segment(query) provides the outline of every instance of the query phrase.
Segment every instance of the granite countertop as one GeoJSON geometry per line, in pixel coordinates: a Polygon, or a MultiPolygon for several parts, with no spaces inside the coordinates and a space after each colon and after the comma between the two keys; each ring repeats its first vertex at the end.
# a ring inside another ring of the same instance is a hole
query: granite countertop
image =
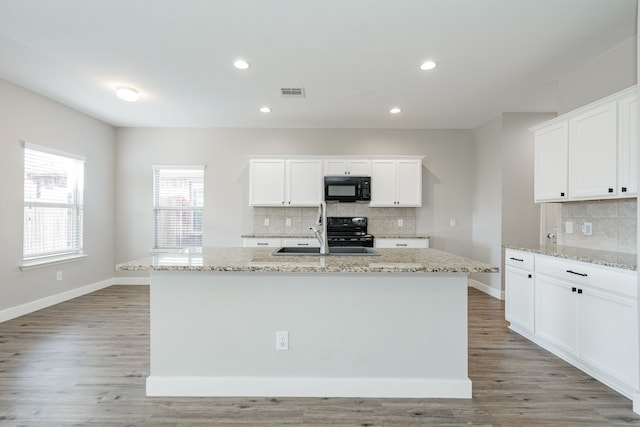
{"type": "Polygon", "coordinates": [[[550,256],[600,265],[631,270],[637,270],[637,255],[633,253],[624,253],[566,246],[558,245],[543,245],[535,247],[505,246],[505,248],[550,256]]]}
{"type": "Polygon", "coordinates": [[[161,254],[116,265],[117,270],[134,271],[204,271],[227,272],[239,271],[282,272],[323,272],[346,273],[456,273],[495,273],[499,271],[497,267],[459,256],[433,249],[375,249],[381,256],[272,256],[273,248],[207,248],[176,253],[161,254]]]}

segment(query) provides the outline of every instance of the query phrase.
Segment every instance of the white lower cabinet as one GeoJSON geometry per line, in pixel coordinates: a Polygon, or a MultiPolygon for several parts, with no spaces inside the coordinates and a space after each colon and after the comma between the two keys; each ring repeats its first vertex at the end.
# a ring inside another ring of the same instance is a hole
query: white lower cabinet
{"type": "Polygon", "coordinates": [[[533,255],[513,251],[507,249],[505,253],[505,279],[506,283],[505,292],[506,299],[505,310],[505,319],[510,322],[513,328],[520,328],[529,333],[534,333],[534,302],[533,255]]]}
{"type": "Polygon", "coordinates": [[[374,242],[375,248],[429,248],[429,239],[427,238],[375,238],[374,242]]]}
{"type": "Polygon", "coordinates": [[[546,256],[517,251],[507,250],[505,254],[506,319],[512,323],[512,329],[528,337],[538,344],[630,398],[639,388],[639,367],[638,318],[636,272],[546,256]],[[527,256],[533,257],[534,268],[529,271],[509,264],[509,256],[521,259],[527,256]],[[527,288],[523,285],[530,279],[528,273],[533,275],[533,285],[527,288]],[[533,316],[527,315],[533,307],[533,316]],[[532,328],[526,327],[533,320],[532,328]]]}

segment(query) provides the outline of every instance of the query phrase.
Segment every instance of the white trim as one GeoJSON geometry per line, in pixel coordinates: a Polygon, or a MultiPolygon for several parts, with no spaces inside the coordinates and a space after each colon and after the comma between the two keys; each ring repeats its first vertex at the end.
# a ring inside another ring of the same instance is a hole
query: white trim
{"type": "Polygon", "coordinates": [[[81,155],[75,154],[52,148],[31,143],[26,141],[22,141],[23,147],[27,149],[34,150],[42,152],[53,155],[71,158],[79,161],[86,162],[86,157],[81,155]]]}
{"type": "Polygon", "coordinates": [[[373,398],[457,398],[470,399],[472,395],[472,383],[470,379],[440,379],[422,378],[418,379],[402,378],[326,378],[256,377],[238,377],[158,376],[150,375],[146,382],[146,396],[192,396],[229,397],[268,396],[291,397],[350,397],[373,398]]]}
{"type": "Polygon", "coordinates": [[[113,285],[150,285],[150,276],[144,277],[115,277],[112,279],[113,285]]]}
{"type": "Polygon", "coordinates": [[[640,414],[640,392],[635,392],[633,398],[633,411],[638,414],[640,414]]]}
{"type": "Polygon", "coordinates": [[[0,322],[2,322],[16,318],[72,299],[81,296],[85,295],[110,286],[113,284],[113,279],[111,278],[105,280],[70,290],[33,301],[17,306],[6,309],[0,311],[0,322]]]}
{"type": "Polygon", "coordinates": [[[28,270],[45,267],[53,265],[72,262],[81,260],[87,258],[87,254],[69,254],[65,255],[51,256],[45,257],[41,257],[23,261],[20,267],[21,270],[28,270]]]}
{"type": "Polygon", "coordinates": [[[489,295],[497,299],[504,300],[504,291],[499,290],[492,287],[479,281],[472,279],[468,279],[468,283],[469,287],[472,287],[489,295]]]}

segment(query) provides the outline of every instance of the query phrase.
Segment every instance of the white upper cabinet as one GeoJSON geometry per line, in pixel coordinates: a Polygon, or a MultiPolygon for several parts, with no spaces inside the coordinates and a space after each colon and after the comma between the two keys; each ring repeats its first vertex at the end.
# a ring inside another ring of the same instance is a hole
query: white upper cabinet
{"type": "Polygon", "coordinates": [[[560,201],[568,198],[568,125],[566,121],[562,121],[549,126],[535,131],[534,192],[535,202],[541,202],[560,201]]]}
{"type": "Polygon", "coordinates": [[[637,196],[638,170],[638,99],[636,91],[618,102],[618,124],[619,128],[618,139],[618,186],[617,191],[619,197],[633,197],[637,196]]]}
{"type": "Polygon", "coordinates": [[[637,193],[638,139],[638,119],[636,86],[635,86],[529,129],[534,133],[535,142],[534,197],[536,202],[587,200],[594,200],[606,198],[635,197],[637,193]]]}
{"type": "Polygon", "coordinates": [[[571,199],[590,199],[616,196],[617,176],[617,102],[611,102],[577,115],[569,120],[569,151],[570,155],[569,164],[569,185],[571,199]]]}
{"type": "Polygon", "coordinates": [[[250,205],[255,206],[317,206],[322,200],[322,161],[318,159],[250,159],[250,205]]]}
{"type": "Polygon", "coordinates": [[[325,159],[324,164],[324,175],[327,176],[349,175],[354,176],[371,176],[371,160],[367,159],[345,159],[337,158],[335,159],[325,159]]]}
{"type": "Polygon", "coordinates": [[[250,186],[249,191],[250,205],[255,206],[283,206],[285,199],[285,159],[252,159],[250,162],[250,186]]]}
{"type": "Polygon", "coordinates": [[[371,164],[372,190],[370,206],[375,207],[418,207],[422,206],[422,159],[374,159],[371,164]]]}

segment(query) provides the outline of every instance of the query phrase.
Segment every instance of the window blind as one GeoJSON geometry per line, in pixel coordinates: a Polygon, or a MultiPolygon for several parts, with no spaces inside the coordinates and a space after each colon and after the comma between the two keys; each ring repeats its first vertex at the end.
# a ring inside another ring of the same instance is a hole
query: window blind
{"type": "Polygon", "coordinates": [[[83,249],[83,200],[84,178],[84,159],[71,154],[67,155],[53,150],[31,144],[25,144],[24,155],[24,219],[23,242],[23,262],[56,257],[63,255],[81,254],[83,249]]]}
{"type": "Polygon", "coordinates": [[[154,249],[173,249],[187,247],[202,246],[203,229],[202,225],[204,198],[204,166],[154,166],[154,234],[155,238],[154,249]]]}

